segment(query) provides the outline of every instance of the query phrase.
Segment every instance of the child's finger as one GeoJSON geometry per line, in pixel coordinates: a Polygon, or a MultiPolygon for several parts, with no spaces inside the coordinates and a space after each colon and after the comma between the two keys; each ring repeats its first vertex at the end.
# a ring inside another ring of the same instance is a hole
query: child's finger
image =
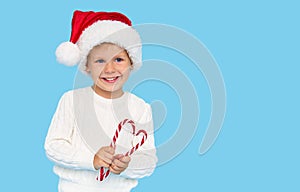
{"type": "Polygon", "coordinates": [[[105,152],[106,152],[113,155],[115,153],[115,149],[113,148],[114,147],[108,146],[104,148],[105,152]]]}
{"type": "Polygon", "coordinates": [[[104,162],[109,165],[112,164],[112,160],[113,162],[112,158],[104,157],[102,158],[103,162],[104,162]]]}
{"type": "Polygon", "coordinates": [[[124,156],[118,159],[119,160],[124,163],[128,163],[127,164],[131,161],[131,158],[128,156],[124,156]]]}
{"type": "Polygon", "coordinates": [[[109,168],[112,173],[119,174],[123,171],[126,169],[121,167],[116,166],[118,165],[112,164],[109,168]]]}
{"type": "Polygon", "coordinates": [[[114,156],[115,159],[119,159],[125,156],[122,154],[118,154],[114,156]]]}
{"type": "Polygon", "coordinates": [[[115,166],[122,168],[127,167],[127,165],[119,160],[115,159],[113,162],[112,166],[114,167],[115,166]]]}
{"type": "Polygon", "coordinates": [[[100,162],[102,166],[100,167],[105,167],[106,168],[110,167],[111,164],[109,164],[104,161],[100,162]]]}
{"type": "Polygon", "coordinates": [[[100,159],[99,155],[95,155],[94,160],[94,165],[95,169],[99,169],[101,167],[108,167],[112,164],[105,162],[101,157],[100,159]]]}

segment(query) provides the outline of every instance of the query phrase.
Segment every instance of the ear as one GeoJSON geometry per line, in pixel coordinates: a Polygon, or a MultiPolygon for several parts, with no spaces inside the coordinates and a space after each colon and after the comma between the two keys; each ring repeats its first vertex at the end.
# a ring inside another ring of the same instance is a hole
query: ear
{"type": "Polygon", "coordinates": [[[90,70],[90,69],[86,63],[86,66],[85,71],[88,73],[92,72],[90,70]]]}
{"type": "Polygon", "coordinates": [[[133,68],[133,64],[131,60],[130,63],[129,69],[132,70],[133,70],[134,66],[133,68]]]}

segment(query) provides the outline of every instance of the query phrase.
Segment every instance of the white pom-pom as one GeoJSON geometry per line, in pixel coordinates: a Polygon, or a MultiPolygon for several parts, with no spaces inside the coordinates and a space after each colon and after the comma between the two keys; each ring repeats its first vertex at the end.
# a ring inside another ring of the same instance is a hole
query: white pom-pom
{"type": "Polygon", "coordinates": [[[73,42],[63,42],[57,47],[56,52],[55,51],[57,61],[62,64],[69,66],[73,66],[79,63],[81,56],[80,50],[79,49],[77,45],[72,43],[73,42]]]}

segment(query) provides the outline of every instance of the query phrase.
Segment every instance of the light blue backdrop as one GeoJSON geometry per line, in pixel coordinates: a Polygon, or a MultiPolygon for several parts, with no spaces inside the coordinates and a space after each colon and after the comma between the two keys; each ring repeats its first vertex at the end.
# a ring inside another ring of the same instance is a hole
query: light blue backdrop
{"type": "MultiPolygon", "coordinates": [[[[173,1],[167,0],[137,1],[139,0],[111,1],[63,1],[59,0],[45,1],[13,1],[1,1],[0,15],[1,27],[0,45],[1,49],[1,131],[1,191],[28,191],[32,192],[49,191],[57,191],[57,176],[52,173],[52,164],[45,156],[43,145],[49,124],[61,94],[67,90],[72,89],[76,68],[68,68],[56,63],[54,52],[59,43],[68,40],[70,33],[71,16],[74,9],[117,11],[123,12],[131,18],[134,24],[151,23],[161,23],[175,26],[192,34],[205,44],[216,60],[225,80],[227,95],[227,110],[223,128],[216,142],[208,152],[202,156],[198,154],[198,149],[208,123],[210,111],[210,97],[208,88],[201,73],[185,72],[192,80],[199,79],[194,84],[197,88],[201,112],[199,126],[193,138],[185,150],[169,162],[158,167],[152,176],[141,180],[135,191],[181,191],[185,190],[218,192],[223,191],[299,191],[300,165],[299,145],[300,127],[299,118],[300,100],[299,81],[300,49],[299,4],[297,0],[275,1],[201,1],[173,1]]],[[[179,104],[173,91],[158,83],[153,86],[138,86],[134,92],[150,102],[152,98],[164,100],[168,113],[164,123],[157,133],[157,145],[164,142],[174,133],[179,114],[177,108],[179,104]]],[[[151,58],[167,60],[160,50],[145,49],[145,58],[151,58]]],[[[168,60],[180,68],[185,64],[173,56],[168,60]]]]}

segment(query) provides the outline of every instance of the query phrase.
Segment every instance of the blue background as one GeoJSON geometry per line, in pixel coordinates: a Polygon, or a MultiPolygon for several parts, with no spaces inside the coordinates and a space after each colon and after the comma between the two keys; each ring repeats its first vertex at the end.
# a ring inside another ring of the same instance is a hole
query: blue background
{"type": "MultiPolygon", "coordinates": [[[[273,1],[237,1],[232,0],[222,1],[176,1],[164,0],[141,1],[135,0],[111,1],[63,1],[59,0],[47,1],[13,1],[1,1],[0,11],[1,31],[1,101],[1,191],[29,191],[33,192],[44,191],[57,191],[57,176],[52,173],[52,164],[45,156],[43,145],[47,130],[58,101],[63,92],[72,88],[76,68],[68,68],[56,63],[54,53],[58,44],[69,39],[71,16],[74,9],[91,10],[120,11],[129,16],[134,24],[151,23],[161,23],[175,26],[192,34],[204,43],[216,60],[225,80],[227,95],[227,111],[223,127],[216,142],[208,152],[202,156],[197,153],[209,119],[209,91],[201,74],[186,74],[193,78],[201,79],[195,83],[200,100],[201,118],[197,132],[185,150],[169,162],[158,167],[152,176],[141,180],[135,191],[181,191],[192,188],[197,191],[300,191],[300,161],[299,148],[300,144],[299,117],[300,102],[299,79],[300,49],[299,4],[297,0],[273,1]]],[[[173,98],[175,103],[165,103],[168,110],[166,120],[156,135],[158,144],[168,139],[169,135],[164,134],[164,130],[175,126],[173,119],[177,117],[177,99],[173,98]]],[[[145,96],[143,91],[147,90],[156,95],[152,97],[159,99],[159,90],[166,90],[161,99],[175,96],[174,92],[159,85],[146,89],[141,85],[134,91],[141,97],[145,96]]],[[[145,54],[146,57],[160,59],[160,55],[154,52],[145,54]]],[[[179,67],[183,64],[174,62],[179,67]]]]}

